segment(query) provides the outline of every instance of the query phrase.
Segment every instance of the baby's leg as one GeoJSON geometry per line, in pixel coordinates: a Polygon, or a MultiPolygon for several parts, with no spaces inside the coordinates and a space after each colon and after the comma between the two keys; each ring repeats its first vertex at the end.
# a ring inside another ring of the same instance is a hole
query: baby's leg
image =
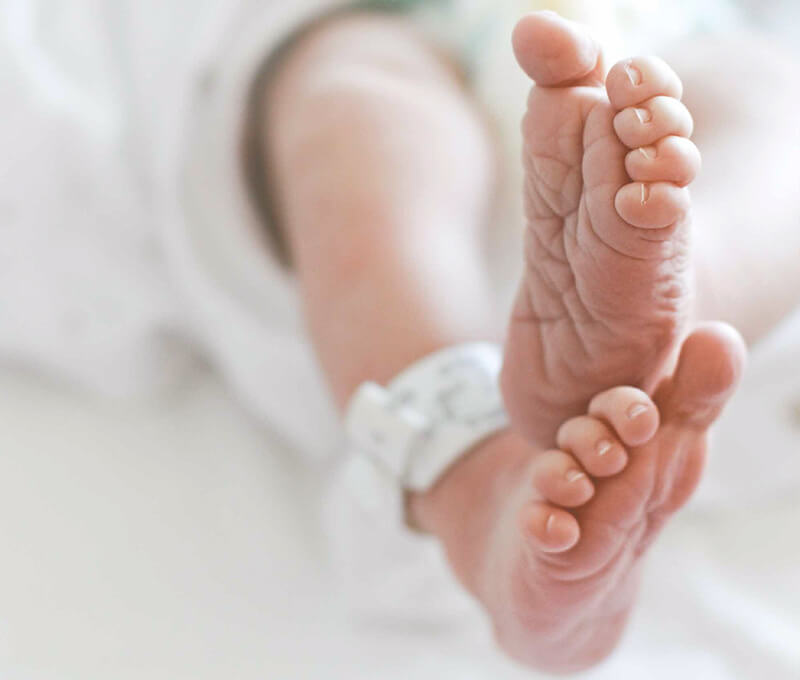
{"type": "MultiPolygon", "coordinates": [[[[492,187],[492,153],[481,122],[452,69],[409,29],[389,18],[351,17],[328,23],[299,43],[284,62],[265,99],[265,130],[279,209],[301,283],[310,327],[324,368],[340,405],[364,379],[385,382],[419,357],[446,345],[496,337],[481,257],[481,236],[492,187]]],[[[442,539],[455,573],[492,616],[500,644],[525,663],[571,671],[592,664],[613,649],[634,598],[639,558],[653,534],[643,529],[658,525],[687,498],[696,481],[704,451],[704,430],[716,414],[741,368],[741,351],[734,337],[713,332],[692,343],[674,390],[668,384],[659,403],[671,428],[633,463],[603,422],[609,421],[627,444],[642,443],[653,435],[655,413],[648,396],[636,390],[622,390],[627,400],[597,400],[595,416],[572,422],[562,432],[561,446],[575,453],[542,452],[509,430],[486,441],[457,464],[429,494],[410,497],[410,520],[442,539]],[[563,508],[587,505],[573,516],[563,508]],[[597,478],[591,482],[580,466],[597,478]]]]}
{"type": "Polygon", "coordinates": [[[493,157],[490,143],[477,111],[465,95],[456,70],[406,25],[393,17],[361,15],[334,19],[299,42],[285,60],[264,99],[268,153],[280,215],[301,285],[308,321],[321,363],[340,406],[363,380],[387,381],[414,361],[442,347],[466,341],[497,339],[500,330],[492,327],[481,245],[492,191],[493,157]]]}
{"type": "Polygon", "coordinates": [[[797,83],[798,61],[765,40],[743,35],[725,38],[711,38],[678,47],[668,58],[684,81],[684,100],[696,118],[694,141],[702,152],[704,168],[692,189],[698,226],[696,233],[699,318],[722,318],[738,327],[749,341],[754,342],[800,304],[800,169],[796,158],[800,143],[800,126],[797,121],[800,99],[797,83]]]}

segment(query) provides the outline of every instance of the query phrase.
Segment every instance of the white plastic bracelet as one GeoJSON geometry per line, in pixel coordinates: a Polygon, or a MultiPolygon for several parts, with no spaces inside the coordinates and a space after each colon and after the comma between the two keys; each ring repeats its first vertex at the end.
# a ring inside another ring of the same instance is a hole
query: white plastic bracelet
{"type": "Polygon", "coordinates": [[[509,425],[498,384],[498,378],[502,362],[502,350],[497,344],[475,343],[448,348],[423,359],[407,369],[385,388],[373,383],[365,383],[357,390],[347,410],[345,424],[348,436],[357,453],[366,456],[404,490],[427,491],[453,463],[482,440],[509,425]]]}

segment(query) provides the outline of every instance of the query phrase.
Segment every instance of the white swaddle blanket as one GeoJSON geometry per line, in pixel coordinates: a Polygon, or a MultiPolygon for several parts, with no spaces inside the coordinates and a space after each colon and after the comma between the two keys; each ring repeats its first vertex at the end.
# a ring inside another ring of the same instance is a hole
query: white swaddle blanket
{"type": "MultiPolygon", "coordinates": [[[[299,452],[323,460],[337,451],[340,429],[304,334],[292,281],[276,264],[246,196],[239,153],[245,105],[253,75],[270,48],[306,19],[343,2],[334,0],[0,0],[0,73],[4,125],[0,126],[0,354],[7,361],[26,362],[108,395],[148,394],[181,378],[199,355],[223,373],[241,401],[299,452]]],[[[688,578],[683,589],[647,590],[632,655],[678,650],[686,664],[675,668],[706,668],[708,678],[754,678],[746,667],[717,659],[762,658],[771,678],[800,677],[800,549],[785,532],[799,533],[799,518],[785,511],[800,489],[800,323],[790,324],[757,351],[747,383],[717,432],[717,451],[701,499],[660,549],[652,574],[675,578],[657,565],[679,566],[688,578]],[[772,527],[785,533],[768,541],[765,559],[759,562],[747,546],[720,543],[744,523],[746,540],[760,541],[762,549],[772,527]],[[693,640],[703,640],[710,652],[689,649],[693,640]],[[678,590],[682,598],[657,595],[678,590]]],[[[445,610],[458,599],[434,549],[423,560],[402,561],[419,548],[398,529],[379,567],[352,551],[352,564],[372,566],[373,572],[394,560],[395,572],[379,571],[382,581],[360,580],[364,601],[397,585],[393,598],[378,598],[388,611],[420,614],[418,603],[434,592],[445,610]]],[[[637,33],[640,44],[655,33],[665,38],[720,13],[723,3],[670,3],[670,13],[659,13],[659,2],[571,2],[562,4],[574,14],[590,11],[603,34],[612,33],[621,20],[651,27],[637,33]]],[[[525,80],[513,69],[506,42],[487,43],[474,82],[500,121],[515,120],[524,98],[525,80]]],[[[347,522],[348,508],[343,497],[334,542],[356,551],[366,538],[357,522],[347,522]]],[[[463,27],[474,25],[495,2],[461,2],[463,27]]],[[[517,204],[508,202],[510,218],[502,222],[521,225],[517,204]]],[[[509,18],[537,2],[508,3],[509,18]]],[[[516,256],[512,248],[498,249],[498,262],[516,256]]],[[[508,137],[509,155],[517,155],[513,134],[508,137]]],[[[509,180],[509,198],[519,184],[509,180]]]]}

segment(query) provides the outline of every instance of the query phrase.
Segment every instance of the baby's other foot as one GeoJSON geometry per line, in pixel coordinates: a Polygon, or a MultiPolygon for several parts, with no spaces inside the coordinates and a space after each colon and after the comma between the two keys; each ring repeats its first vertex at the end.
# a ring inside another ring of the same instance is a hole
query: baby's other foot
{"type": "Polygon", "coordinates": [[[552,13],[536,13],[520,21],[513,42],[519,63],[535,81],[523,127],[526,176],[526,270],[511,320],[502,380],[506,403],[514,425],[533,441],[548,447],[560,423],[585,409],[591,395],[613,384],[630,384],[649,391],[657,383],[683,335],[691,304],[690,245],[690,201],[687,186],[699,171],[700,155],[690,140],[693,119],[680,101],[683,86],[675,73],[659,59],[647,57],[621,61],[605,76],[601,51],[585,29],[552,13]]]}
{"type": "Polygon", "coordinates": [[[476,590],[492,615],[498,641],[505,650],[523,662],[554,671],[575,671],[599,661],[615,647],[634,601],[643,555],[666,521],[685,504],[700,480],[707,452],[707,430],[720,413],[742,372],[745,350],[741,338],[725,326],[708,326],[694,333],[684,344],[676,375],[658,388],[654,404],[643,391],[629,387],[615,388],[592,399],[588,414],[569,420],[558,430],[558,449],[535,456],[505,512],[497,514],[494,552],[476,590]]]}

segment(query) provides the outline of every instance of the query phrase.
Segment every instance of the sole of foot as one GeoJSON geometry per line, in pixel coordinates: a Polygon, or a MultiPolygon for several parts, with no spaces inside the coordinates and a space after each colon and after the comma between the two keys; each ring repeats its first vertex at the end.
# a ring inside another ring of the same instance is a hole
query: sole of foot
{"type": "Polygon", "coordinates": [[[585,410],[591,396],[608,385],[629,384],[650,391],[673,361],[692,309],[690,229],[691,203],[687,187],[700,169],[700,154],[690,139],[694,122],[681,102],[682,86],[679,77],[660,59],[645,56],[619,62],[606,74],[601,50],[586,29],[546,11],[523,18],[514,35],[515,52],[522,67],[535,82],[523,125],[527,220],[524,279],[512,314],[502,378],[503,391],[514,426],[538,445],[550,445],[560,422],[585,410]]]}
{"type": "Polygon", "coordinates": [[[497,535],[503,537],[494,549],[503,556],[484,577],[484,598],[494,616],[498,640],[512,656],[541,668],[566,672],[589,666],[606,656],[618,641],[635,597],[642,557],[667,520],[687,502],[701,479],[708,447],[708,429],[719,416],[743,372],[746,349],[736,331],[718,323],[699,328],[684,342],[675,374],[660,385],[653,399],[634,387],[618,387],[594,396],[586,414],[566,421],[557,431],[558,448],[534,455],[521,488],[516,490],[499,523],[508,523],[497,535]]]}

